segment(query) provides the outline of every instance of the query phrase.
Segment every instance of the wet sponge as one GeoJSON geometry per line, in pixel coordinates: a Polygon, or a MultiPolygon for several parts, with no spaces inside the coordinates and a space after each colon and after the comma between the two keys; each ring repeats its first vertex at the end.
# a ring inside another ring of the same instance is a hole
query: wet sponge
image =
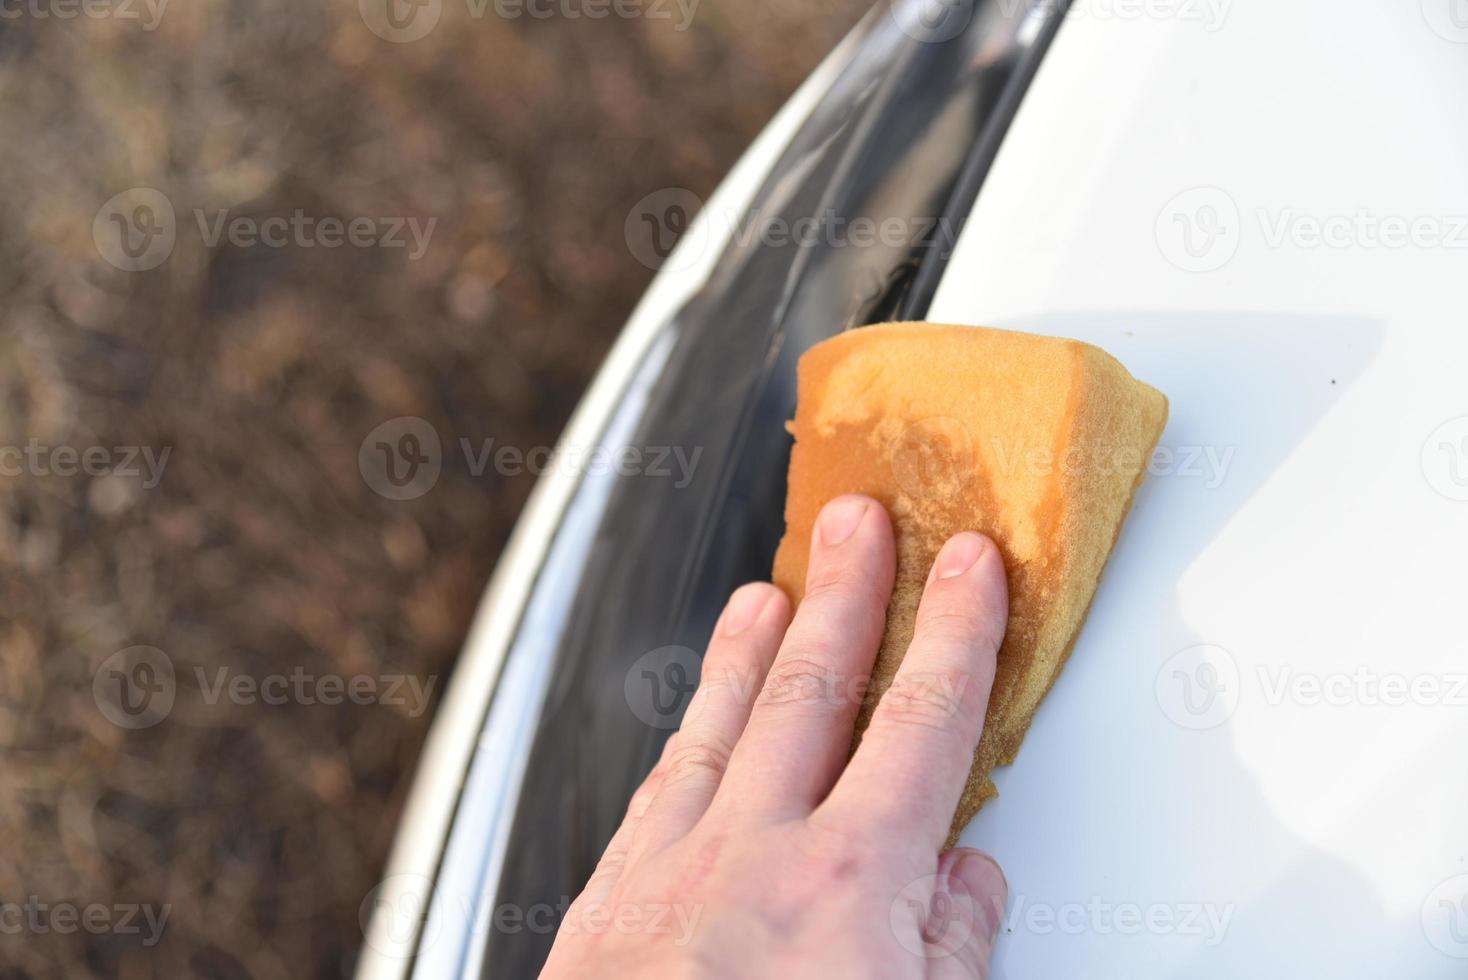
{"type": "Polygon", "coordinates": [[[1102,350],[1078,341],[982,328],[924,323],[893,323],[851,330],[815,346],[801,357],[783,538],[776,555],[773,580],[798,602],[803,593],[812,525],[823,503],[844,493],[864,493],[882,502],[892,516],[897,546],[896,579],[871,686],[857,720],[856,741],[906,651],[927,573],[942,543],[961,530],[979,530],[997,541],[1007,568],[1011,611],[982,737],[953,822],[953,839],[995,790],[989,777],[993,767],[1013,762],[1032,717],[1069,656],[1126,513],[1167,419],[1167,400],[1102,350]]]}

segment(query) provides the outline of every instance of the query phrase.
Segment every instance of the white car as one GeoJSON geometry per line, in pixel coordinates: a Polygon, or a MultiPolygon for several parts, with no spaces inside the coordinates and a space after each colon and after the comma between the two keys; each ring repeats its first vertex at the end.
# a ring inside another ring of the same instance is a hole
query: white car
{"type": "Polygon", "coordinates": [[[1016,764],[995,774],[1000,792],[962,836],[1002,861],[1012,896],[993,965],[995,978],[1451,978],[1468,972],[1468,133],[1468,5],[1462,0],[1074,0],[902,0],[876,8],[818,68],[706,204],[675,188],[649,196],[627,218],[629,248],[663,267],[563,436],[567,460],[620,451],[619,464],[554,466],[541,481],[502,559],[433,730],[384,883],[364,904],[363,978],[534,976],[562,910],[579,889],[684,706],[718,608],[737,583],[767,576],[781,523],[795,359],[814,342],[850,326],[895,318],[978,324],[1078,338],[1102,346],[1171,400],[1171,418],[1069,663],[1035,720],[1016,764]]]}

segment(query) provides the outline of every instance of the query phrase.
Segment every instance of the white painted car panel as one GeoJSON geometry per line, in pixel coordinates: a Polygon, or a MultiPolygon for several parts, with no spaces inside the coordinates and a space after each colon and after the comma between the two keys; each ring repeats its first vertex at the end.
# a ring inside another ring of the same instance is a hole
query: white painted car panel
{"type": "Polygon", "coordinates": [[[1459,125],[1468,88],[1468,13],[1449,0],[1135,3],[1080,0],[1052,46],[987,179],[928,318],[1076,337],[1103,346],[1172,400],[1162,457],[1138,494],[1070,663],[1036,718],[1015,765],[995,775],[1001,793],[967,829],[962,842],[992,851],[1006,868],[1012,896],[995,961],[995,978],[1461,977],[1468,973],[1468,332],[1463,309],[1468,273],[1468,126],[1459,125]]]}

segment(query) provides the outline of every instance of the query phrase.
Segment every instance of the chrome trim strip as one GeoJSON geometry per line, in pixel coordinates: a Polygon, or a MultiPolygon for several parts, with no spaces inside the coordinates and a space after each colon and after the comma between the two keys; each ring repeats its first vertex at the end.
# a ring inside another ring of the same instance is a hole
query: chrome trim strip
{"type": "MultiPolygon", "coordinates": [[[[502,856],[509,841],[519,793],[555,659],[554,654],[567,625],[571,602],[553,587],[532,591],[522,624],[505,659],[505,667],[462,794],[455,825],[473,832],[450,835],[417,956],[414,974],[429,977],[478,977],[487,945],[480,940],[488,934],[502,856]],[[456,930],[445,942],[444,930],[456,930]]],[[[618,476],[612,472],[586,476],[566,511],[540,574],[541,582],[573,583],[595,536],[618,476]]],[[[649,390],[665,366],[672,347],[672,335],[661,333],[637,371],[602,437],[606,445],[628,445],[647,402],[649,390]]]]}

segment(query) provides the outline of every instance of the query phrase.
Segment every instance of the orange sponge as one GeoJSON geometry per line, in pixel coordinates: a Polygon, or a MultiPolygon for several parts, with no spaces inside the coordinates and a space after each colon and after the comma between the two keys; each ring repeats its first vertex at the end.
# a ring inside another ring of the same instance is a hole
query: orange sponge
{"type": "Polygon", "coordinates": [[[858,715],[856,741],[906,651],[926,576],[940,546],[959,530],[978,530],[996,540],[1006,562],[1010,599],[1009,627],[1001,648],[984,731],[953,824],[953,838],[995,791],[989,776],[994,766],[1012,763],[1033,716],[1069,655],[1128,507],[1167,420],[1167,400],[1161,393],[1133,378],[1120,363],[1100,349],[1077,341],[983,328],[898,322],[851,330],[813,347],[800,358],[784,537],[776,555],[773,580],[798,602],[803,592],[812,526],[823,503],[846,492],[869,494],[889,509],[896,535],[896,580],[867,699],[858,715]]]}

